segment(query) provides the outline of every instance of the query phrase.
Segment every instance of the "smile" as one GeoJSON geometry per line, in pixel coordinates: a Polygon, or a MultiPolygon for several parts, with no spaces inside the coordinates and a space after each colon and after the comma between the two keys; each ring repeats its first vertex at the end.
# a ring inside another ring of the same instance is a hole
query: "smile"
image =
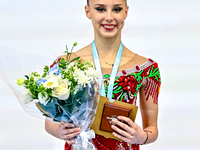
{"type": "Polygon", "coordinates": [[[110,31],[115,29],[116,25],[111,25],[105,24],[101,26],[106,30],[109,30],[110,31]]]}

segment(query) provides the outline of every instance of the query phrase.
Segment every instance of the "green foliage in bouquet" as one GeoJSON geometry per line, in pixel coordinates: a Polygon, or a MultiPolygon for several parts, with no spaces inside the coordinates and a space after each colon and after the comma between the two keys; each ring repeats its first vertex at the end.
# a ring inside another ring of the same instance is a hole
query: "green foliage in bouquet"
{"type": "MultiPolygon", "coordinates": [[[[27,103],[31,102],[34,99],[38,99],[44,106],[49,102],[56,98],[57,99],[62,103],[61,100],[65,100],[69,98],[70,95],[74,95],[81,91],[86,85],[90,87],[94,83],[95,79],[99,77],[99,73],[95,70],[94,66],[91,62],[87,62],[87,61],[83,63],[80,58],[81,57],[77,57],[71,60],[70,59],[73,49],[77,44],[76,42],[75,42],[70,52],[69,53],[68,49],[66,45],[66,51],[63,53],[66,53],[66,58],[60,58],[51,65],[51,67],[47,66],[44,67],[42,75],[40,73],[36,72],[32,72],[29,76],[25,74],[25,79],[21,78],[17,80],[17,84],[26,88],[26,91],[24,95],[25,97],[24,102],[27,103]]],[[[65,105],[70,105],[69,102],[65,105]]],[[[70,102],[73,103],[75,102],[70,102]]]]}

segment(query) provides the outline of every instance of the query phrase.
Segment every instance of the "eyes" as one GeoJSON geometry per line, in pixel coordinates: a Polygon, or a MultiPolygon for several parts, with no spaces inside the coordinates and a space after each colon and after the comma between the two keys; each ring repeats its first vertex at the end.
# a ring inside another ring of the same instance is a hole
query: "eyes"
{"type": "Polygon", "coordinates": [[[105,9],[101,7],[98,7],[94,9],[98,10],[96,11],[102,12],[107,11],[105,9]]]}
{"type": "MultiPolygon", "coordinates": [[[[95,9],[99,12],[105,12],[106,10],[106,8],[104,7],[96,7],[95,9]]],[[[118,7],[115,8],[114,7],[112,11],[117,12],[119,12],[124,8],[118,7]]]]}
{"type": "Polygon", "coordinates": [[[119,12],[123,9],[120,7],[116,8],[112,11],[114,11],[119,12]]]}

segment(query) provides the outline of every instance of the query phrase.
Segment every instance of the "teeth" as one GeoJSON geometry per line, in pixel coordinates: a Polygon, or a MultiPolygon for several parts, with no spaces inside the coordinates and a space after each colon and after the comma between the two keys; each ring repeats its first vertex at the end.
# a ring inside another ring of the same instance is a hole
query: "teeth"
{"type": "Polygon", "coordinates": [[[114,28],[116,26],[105,26],[103,27],[110,28],[114,28]]]}

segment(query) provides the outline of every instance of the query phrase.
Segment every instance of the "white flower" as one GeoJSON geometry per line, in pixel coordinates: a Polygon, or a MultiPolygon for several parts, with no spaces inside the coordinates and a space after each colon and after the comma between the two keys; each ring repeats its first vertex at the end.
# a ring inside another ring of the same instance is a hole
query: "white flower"
{"type": "Polygon", "coordinates": [[[76,67],[74,67],[74,74],[73,72],[74,77],[79,77],[85,75],[85,72],[76,67]]]}
{"type": "Polygon", "coordinates": [[[44,87],[47,88],[51,88],[52,89],[59,86],[58,77],[59,76],[52,76],[48,78],[47,76],[47,81],[44,83],[43,84],[44,87]]]}
{"type": "Polygon", "coordinates": [[[75,94],[83,87],[79,84],[78,83],[74,89],[74,94],[75,94]]]}
{"type": "Polygon", "coordinates": [[[85,76],[87,75],[81,75],[83,76],[79,76],[78,79],[78,84],[80,84],[84,86],[91,81],[91,77],[85,76]]]}
{"type": "Polygon", "coordinates": [[[100,73],[93,68],[89,67],[88,70],[85,71],[87,76],[93,77],[96,78],[100,76],[100,73]]]}
{"type": "Polygon", "coordinates": [[[55,88],[52,92],[52,96],[55,97],[56,97],[61,100],[65,100],[68,99],[68,98],[70,94],[70,87],[69,89],[67,84],[61,84],[59,87],[55,88]]]}
{"type": "Polygon", "coordinates": [[[24,102],[24,104],[30,103],[32,100],[33,102],[32,93],[27,89],[26,89],[23,96],[24,102]]]}
{"type": "Polygon", "coordinates": [[[41,93],[38,94],[38,98],[41,104],[42,103],[44,105],[46,105],[49,101],[50,100],[49,96],[45,91],[45,96],[41,95],[43,94],[41,93]]]}

